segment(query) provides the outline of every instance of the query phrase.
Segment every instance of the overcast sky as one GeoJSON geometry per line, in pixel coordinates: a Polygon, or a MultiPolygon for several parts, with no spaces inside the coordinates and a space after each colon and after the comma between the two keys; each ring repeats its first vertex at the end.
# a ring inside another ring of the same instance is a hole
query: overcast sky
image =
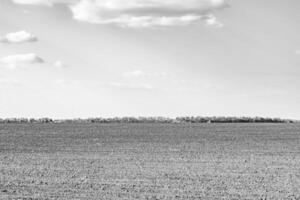
{"type": "Polygon", "coordinates": [[[300,0],[198,0],[0,0],[0,117],[50,117],[57,118],[129,116],[184,116],[189,115],[212,116],[265,116],[300,119],[300,0]]]}

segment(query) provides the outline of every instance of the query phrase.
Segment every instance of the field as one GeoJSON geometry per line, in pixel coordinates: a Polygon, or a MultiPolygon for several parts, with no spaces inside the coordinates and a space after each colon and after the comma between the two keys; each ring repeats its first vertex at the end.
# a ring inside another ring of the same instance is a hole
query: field
{"type": "Polygon", "coordinates": [[[24,200],[53,199],[92,199],[96,200],[107,199],[115,200],[122,199],[171,199],[182,200],[207,199],[300,199],[300,124],[199,124],[195,125],[185,124],[1,124],[0,129],[0,199],[20,199],[24,200]]]}

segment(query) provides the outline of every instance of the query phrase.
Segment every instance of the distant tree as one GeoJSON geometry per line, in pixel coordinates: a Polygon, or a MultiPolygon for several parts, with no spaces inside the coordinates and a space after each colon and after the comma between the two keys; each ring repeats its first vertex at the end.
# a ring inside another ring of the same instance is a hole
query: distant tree
{"type": "Polygon", "coordinates": [[[188,116],[171,118],[163,117],[125,117],[103,118],[95,118],[79,119],[81,118],[72,119],[56,120],[49,118],[41,118],[37,119],[31,118],[30,119],[24,118],[12,118],[0,119],[0,123],[296,123],[300,123],[299,121],[291,120],[286,120],[278,118],[273,118],[253,117],[255,118],[247,117],[227,117],[223,116],[219,117],[213,116],[214,117],[188,116]]]}

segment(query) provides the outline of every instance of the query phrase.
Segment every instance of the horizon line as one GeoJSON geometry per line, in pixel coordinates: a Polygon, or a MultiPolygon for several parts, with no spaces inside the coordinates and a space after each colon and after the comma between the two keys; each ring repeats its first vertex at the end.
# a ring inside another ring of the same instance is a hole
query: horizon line
{"type": "Polygon", "coordinates": [[[246,123],[253,122],[251,123],[260,122],[279,122],[283,123],[296,122],[300,122],[300,120],[296,119],[275,117],[265,117],[257,116],[253,117],[247,116],[195,116],[192,115],[188,116],[167,117],[163,116],[142,116],[134,117],[136,116],[108,117],[91,117],[83,118],[79,117],[75,118],[61,118],[41,117],[35,118],[37,117],[8,117],[6,118],[0,117],[0,123],[12,122],[21,123],[27,123],[42,122],[46,123],[57,122],[76,122],[99,123],[107,123],[111,122],[124,123],[132,123],[153,122],[174,123],[178,123],[176,122],[182,123],[186,122],[195,123],[210,123],[210,122],[214,123],[227,122],[232,123],[241,122],[239,123],[246,122],[246,123]]]}

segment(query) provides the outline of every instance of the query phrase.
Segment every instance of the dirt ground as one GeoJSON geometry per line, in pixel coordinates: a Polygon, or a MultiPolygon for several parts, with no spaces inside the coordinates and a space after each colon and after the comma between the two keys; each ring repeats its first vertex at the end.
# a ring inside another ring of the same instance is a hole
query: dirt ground
{"type": "Polygon", "coordinates": [[[0,129],[0,199],[7,200],[13,199],[32,200],[61,199],[65,200],[82,199],[90,200],[147,199],[189,200],[196,199],[286,199],[300,200],[300,124],[199,124],[195,125],[185,124],[57,124],[1,124],[0,129]]]}

